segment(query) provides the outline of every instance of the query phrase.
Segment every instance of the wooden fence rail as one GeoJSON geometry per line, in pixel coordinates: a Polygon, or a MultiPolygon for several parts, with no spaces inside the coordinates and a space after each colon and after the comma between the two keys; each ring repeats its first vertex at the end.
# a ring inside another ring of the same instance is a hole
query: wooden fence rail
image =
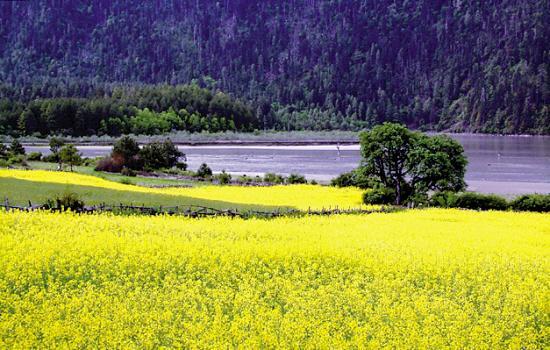
{"type": "MultiPolygon", "coordinates": [[[[299,216],[310,215],[319,216],[324,215],[351,214],[367,214],[385,212],[393,212],[400,209],[395,207],[382,207],[378,209],[371,209],[353,208],[341,209],[337,207],[333,208],[324,208],[316,210],[309,209],[306,211],[282,208],[275,211],[242,210],[234,209],[218,209],[209,207],[193,205],[175,206],[163,206],[155,207],[119,204],[120,205],[108,205],[103,203],[98,205],[87,206],[75,211],[81,213],[95,213],[108,212],[126,214],[159,215],[177,215],[189,217],[209,217],[222,216],[248,218],[254,217],[263,218],[272,218],[284,216],[299,216]]],[[[61,211],[66,209],[62,207],[51,207],[46,204],[42,205],[34,205],[28,200],[28,206],[20,206],[10,205],[9,200],[5,198],[4,203],[0,208],[4,208],[7,211],[11,210],[30,211],[40,210],[61,211]]]]}

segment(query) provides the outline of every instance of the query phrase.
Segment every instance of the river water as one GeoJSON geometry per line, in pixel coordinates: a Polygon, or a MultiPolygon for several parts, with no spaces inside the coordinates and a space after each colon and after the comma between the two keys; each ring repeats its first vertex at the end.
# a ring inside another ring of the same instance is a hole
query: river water
{"type": "MultiPolygon", "coordinates": [[[[550,137],[538,136],[505,136],[456,134],[451,136],[460,142],[464,147],[469,163],[466,176],[469,190],[490,193],[508,194],[529,193],[550,193],[550,137]]],[[[326,182],[341,173],[354,169],[360,162],[359,145],[334,145],[281,146],[224,145],[199,146],[179,146],[180,150],[186,154],[189,169],[196,170],[202,162],[206,163],[216,172],[223,170],[235,174],[257,175],[271,172],[284,174],[299,173],[321,182],[326,182]]],[[[110,152],[111,146],[78,146],[79,150],[87,157],[103,156],[110,152]]],[[[38,151],[44,154],[50,153],[47,146],[26,146],[28,152],[38,151]]]]}

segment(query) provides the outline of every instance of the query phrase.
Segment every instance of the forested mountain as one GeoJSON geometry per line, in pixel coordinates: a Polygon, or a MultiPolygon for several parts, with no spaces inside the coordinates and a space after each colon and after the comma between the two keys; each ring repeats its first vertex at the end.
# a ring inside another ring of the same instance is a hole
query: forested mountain
{"type": "Polygon", "coordinates": [[[286,0],[251,1],[247,0],[52,0],[0,2],[0,99],[0,118],[6,132],[22,127],[21,123],[13,125],[14,118],[35,98],[61,97],[110,98],[115,86],[131,87],[142,84],[186,84],[194,82],[213,91],[223,91],[247,101],[258,119],[257,127],[283,129],[361,129],[387,120],[400,121],[417,128],[459,131],[550,134],[550,94],[548,76],[550,72],[550,5],[548,0],[286,0]],[[16,109],[14,101],[22,102],[16,109]]]}

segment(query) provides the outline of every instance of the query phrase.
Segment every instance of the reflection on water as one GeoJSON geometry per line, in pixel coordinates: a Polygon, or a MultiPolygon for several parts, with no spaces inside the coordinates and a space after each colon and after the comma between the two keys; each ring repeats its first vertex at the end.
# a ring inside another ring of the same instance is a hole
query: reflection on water
{"type": "MultiPolygon", "coordinates": [[[[550,137],[536,137],[479,135],[451,135],[464,146],[469,162],[466,178],[472,189],[485,192],[513,193],[526,192],[550,192],[550,137]]],[[[227,170],[227,172],[253,175],[271,172],[286,174],[294,172],[303,174],[312,179],[327,181],[339,174],[353,169],[360,163],[359,145],[342,146],[330,145],[320,146],[180,146],[181,150],[186,153],[190,169],[197,169],[204,161],[215,171],[227,170]]],[[[99,146],[84,146],[79,148],[85,156],[101,156],[109,153],[111,147],[99,146]]],[[[27,147],[27,151],[38,151],[48,154],[48,147],[27,147]]]]}

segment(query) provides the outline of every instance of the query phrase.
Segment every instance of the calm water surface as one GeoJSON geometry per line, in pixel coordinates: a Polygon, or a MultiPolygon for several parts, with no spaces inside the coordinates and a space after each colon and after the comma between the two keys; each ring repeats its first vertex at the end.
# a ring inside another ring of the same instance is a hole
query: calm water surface
{"type": "MultiPolygon", "coordinates": [[[[464,146],[469,162],[466,177],[470,190],[507,194],[538,192],[550,194],[550,137],[532,136],[460,135],[451,135],[464,146]]],[[[288,174],[293,172],[303,174],[308,178],[320,181],[327,181],[339,174],[354,169],[360,162],[359,145],[313,145],[311,146],[180,146],[181,151],[186,154],[190,170],[197,169],[201,163],[205,162],[215,171],[225,170],[230,173],[254,175],[269,172],[288,174]]],[[[80,146],[80,150],[84,156],[103,156],[110,152],[110,146],[80,146]]],[[[47,155],[48,146],[28,146],[27,151],[39,151],[47,155]]]]}

